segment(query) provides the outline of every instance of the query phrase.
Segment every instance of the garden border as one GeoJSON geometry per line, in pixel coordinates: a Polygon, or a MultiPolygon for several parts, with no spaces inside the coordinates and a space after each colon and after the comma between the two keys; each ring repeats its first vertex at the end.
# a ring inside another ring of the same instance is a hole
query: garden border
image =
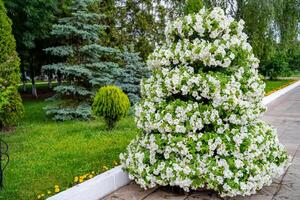
{"type": "Polygon", "coordinates": [[[48,198],[47,200],[98,200],[102,198],[123,186],[129,183],[130,181],[127,174],[123,172],[121,166],[118,166],[97,176],[84,182],[66,190],[59,193],[53,196],[48,198]]]}
{"type": "Polygon", "coordinates": [[[263,104],[266,105],[270,103],[276,99],[290,91],[300,85],[300,80],[297,81],[279,90],[274,92],[267,96],[263,98],[263,104]]]}
{"type": "MultiPolygon", "coordinates": [[[[98,200],[104,197],[130,182],[130,180],[125,172],[123,172],[121,166],[118,166],[97,176],[80,184],[68,189],[53,196],[47,199],[50,200],[98,200]]],[[[300,79],[294,83],[267,96],[263,98],[263,104],[266,105],[300,85],[300,79]]]]}

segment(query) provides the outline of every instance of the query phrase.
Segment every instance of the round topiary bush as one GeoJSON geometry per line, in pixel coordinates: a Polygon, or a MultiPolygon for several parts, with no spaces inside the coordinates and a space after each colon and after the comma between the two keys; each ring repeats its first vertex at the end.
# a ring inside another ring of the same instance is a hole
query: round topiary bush
{"type": "Polygon", "coordinates": [[[101,88],[100,88],[96,95],[92,106],[93,114],[97,116],[104,117],[105,120],[108,127],[108,129],[111,129],[115,126],[116,122],[127,115],[130,107],[130,103],[129,99],[125,93],[119,88],[115,86],[105,86],[101,88]]]}
{"type": "Polygon", "coordinates": [[[247,36],[243,31],[243,21],[236,22],[233,18],[227,17],[221,8],[207,9],[203,8],[200,12],[180,18],[166,26],[166,42],[157,48],[148,60],[148,65],[152,70],[152,76],[141,83],[142,100],[136,107],[136,119],[137,127],[142,130],[140,135],[130,143],[126,152],[120,155],[123,168],[129,173],[129,177],[134,180],[144,188],[150,188],[160,185],[178,186],[186,190],[204,188],[215,190],[222,196],[251,195],[266,185],[270,185],[273,179],[282,175],[288,164],[288,157],[285,148],[280,144],[275,130],[263,121],[259,119],[265,110],[262,103],[265,85],[257,70],[259,61],[253,54],[251,46],[247,41],[247,36]]]}

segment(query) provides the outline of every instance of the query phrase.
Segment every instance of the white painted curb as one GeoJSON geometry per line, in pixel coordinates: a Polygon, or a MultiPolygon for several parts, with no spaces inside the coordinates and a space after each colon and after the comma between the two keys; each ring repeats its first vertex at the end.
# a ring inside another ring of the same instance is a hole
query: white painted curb
{"type": "Polygon", "coordinates": [[[127,174],[122,171],[121,166],[118,166],[95,177],[82,183],[64,191],[53,196],[47,199],[48,200],[98,200],[102,198],[123,186],[128,184],[130,181],[127,174]]]}
{"type": "Polygon", "coordinates": [[[263,98],[263,104],[266,105],[270,103],[276,99],[290,91],[300,85],[300,80],[286,87],[271,94],[263,98]]]}
{"type": "MultiPolygon", "coordinates": [[[[127,174],[122,170],[121,166],[118,166],[91,179],[55,195],[47,199],[50,200],[98,200],[113,192],[123,186],[128,184],[130,181],[127,174]]],[[[263,104],[266,105],[295,88],[300,85],[300,80],[286,87],[267,96],[263,100],[263,104]]]]}

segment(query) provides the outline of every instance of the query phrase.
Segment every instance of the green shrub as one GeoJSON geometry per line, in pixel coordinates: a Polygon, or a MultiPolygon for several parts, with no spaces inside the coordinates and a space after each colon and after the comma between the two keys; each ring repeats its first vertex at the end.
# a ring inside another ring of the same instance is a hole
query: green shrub
{"type": "Polygon", "coordinates": [[[203,1],[201,0],[187,0],[183,8],[183,12],[186,14],[190,14],[199,12],[203,7],[203,1]]]}
{"type": "Polygon", "coordinates": [[[289,65],[291,69],[291,70],[295,71],[299,71],[300,67],[300,44],[290,52],[289,51],[288,58],[289,65]]]}
{"type": "Polygon", "coordinates": [[[23,115],[23,111],[24,111],[21,98],[17,90],[13,87],[8,87],[5,91],[0,93],[0,127],[8,127],[16,124],[23,115]]]}
{"type": "Polygon", "coordinates": [[[97,116],[104,117],[105,120],[108,127],[108,129],[112,129],[115,125],[117,121],[118,121],[123,117],[125,117],[128,113],[130,106],[129,98],[127,96],[122,90],[115,86],[107,86],[100,88],[96,95],[92,106],[93,114],[97,116]]]}
{"type": "Polygon", "coordinates": [[[23,111],[23,107],[21,98],[17,90],[20,81],[20,77],[19,68],[20,60],[16,52],[16,43],[14,38],[12,34],[12,25],[11,20],[7,17],[5,8],[2,0],[0,0],[0,129],[4,127],[15,125],[18,121],[22,115],[23,111]]]}
{"type": "Polygon", "coordinates": [[[262,62],[261,72],[270,79],[273,80],[277,79],[280,76],[289,76],[291,72],[290,68],[289,67],[289,63],[286,61],[288,60],[286,55],[284,52],[278,51],[270,58],[271,59],[264,62],[262,62]]]}

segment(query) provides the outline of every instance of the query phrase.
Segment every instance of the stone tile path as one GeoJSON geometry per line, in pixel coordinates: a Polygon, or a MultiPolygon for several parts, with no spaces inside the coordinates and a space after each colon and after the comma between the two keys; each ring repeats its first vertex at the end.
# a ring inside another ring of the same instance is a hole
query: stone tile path
{"type": "MultiPolygon", "coordinates": [[[[282,97],[268,105],[268,110],[263,118],[277,128],[280,141],[286,146],[289,154],[292,158],[292,164],[281,178],[274,181],[272,185],[268,187],[265,187],[255,195],[248,197],[244,197],[228,198],[231,200],[300,200],[300,86],[299,86],[282,97]]],[[[180,200],[217,200],[222,199],[212,192],[206,191],[186,193],[179,191],[171,191],[167,188],[161,187],[148,190],[145,191],[139,188],[135,183],[131,183],[123,187],[117,191],[104,198],[104,200],[180,200]]]]}

